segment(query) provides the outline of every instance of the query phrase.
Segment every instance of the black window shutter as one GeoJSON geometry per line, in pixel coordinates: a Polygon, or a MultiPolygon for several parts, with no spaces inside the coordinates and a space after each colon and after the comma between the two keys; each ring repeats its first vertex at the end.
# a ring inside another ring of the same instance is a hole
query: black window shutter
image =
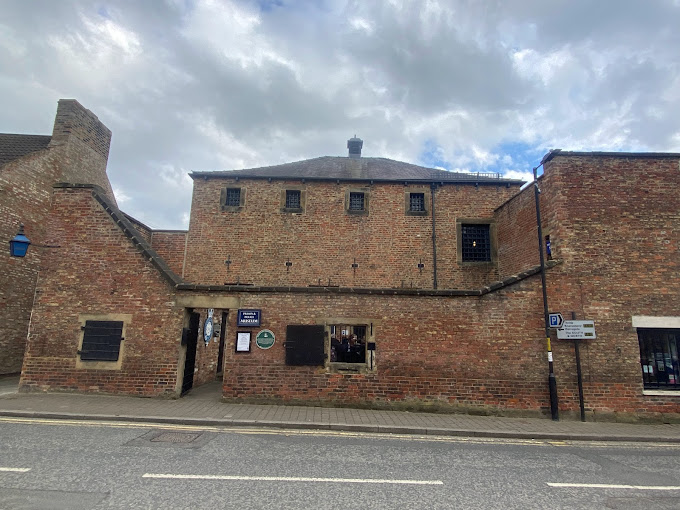
{"type": "Polygon", "coordinates": [[[118,361],[123,325],[123,321],[86,321],[81,351],[79,352],[81,360],[92,361],[118,361]]]}
{"type": "Polygon", "coordinates": [[[320,325],[309,326],[307,325],[288,325],[287,329],[285,345],[286,351],[286,364],[297,366],[315,366],[324,365],[325,358],[324,351],[324,326],[320,325]]]}

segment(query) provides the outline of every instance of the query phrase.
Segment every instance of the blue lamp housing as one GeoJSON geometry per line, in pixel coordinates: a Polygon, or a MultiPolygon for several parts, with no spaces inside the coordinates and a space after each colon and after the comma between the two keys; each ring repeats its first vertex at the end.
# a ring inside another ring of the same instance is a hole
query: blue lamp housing
{"type": "Polygon", "coordinates": [[[15,237],[9,242],[10,246],[10,255],[14,257],[25,257],[29,246],[31,243],[29,239],[25,236],[24,231],[24,226],[20,225],[19,231],[15,237]]]}

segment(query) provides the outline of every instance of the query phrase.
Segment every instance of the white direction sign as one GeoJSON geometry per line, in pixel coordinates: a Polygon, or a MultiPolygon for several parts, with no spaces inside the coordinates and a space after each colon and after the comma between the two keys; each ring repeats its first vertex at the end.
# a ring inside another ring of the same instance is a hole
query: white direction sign
{"type": "Polygon", "coordinates": [[[563,323],[563,327],[557,330],[557,338],[560,339],[574,340],[585,339],[592,339],[596,338],[594,323],[592,320],[568,320],[563,323]]]}
{"type": "Polygon", "coordinates": [[[564,321],[563,317],[561,313],[550,313],[549,316],[549,324],[550,328],[561,328],[564,322],[564,321]]]}

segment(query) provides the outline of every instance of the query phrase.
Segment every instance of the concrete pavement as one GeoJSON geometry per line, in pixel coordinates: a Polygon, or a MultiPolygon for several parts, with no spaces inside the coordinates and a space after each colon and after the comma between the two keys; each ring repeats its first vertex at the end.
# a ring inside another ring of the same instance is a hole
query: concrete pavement
{"type": "Polygon", "coordinates": [[[555,422],[547,418],[519,418],[361,409],[281,405],[260,405],[225,403],[221,402],[220,382],[211,383],[194,389],[185,397],[175,400],[68,393],[17,393],[18,377],[0,377],[0,416],[13,417],[76,419],[218,426],[267,427],[290,429],[309,429],[408,434],[531,439],[604,441],[662,442],[680,443],[680,424],[636,424],[563,420],[555,422]]]}

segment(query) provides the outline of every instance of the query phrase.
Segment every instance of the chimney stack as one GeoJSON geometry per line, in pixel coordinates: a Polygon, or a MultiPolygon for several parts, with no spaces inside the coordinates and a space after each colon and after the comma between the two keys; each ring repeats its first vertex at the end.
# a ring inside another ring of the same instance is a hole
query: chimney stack
{"type": "Polygon", "coordinates": [[[363,140],[360,139],[355,136],[347,141],[347,147],[349,150],[349,158],[361,158],[361,152],[363,144],[363,140]]]}

